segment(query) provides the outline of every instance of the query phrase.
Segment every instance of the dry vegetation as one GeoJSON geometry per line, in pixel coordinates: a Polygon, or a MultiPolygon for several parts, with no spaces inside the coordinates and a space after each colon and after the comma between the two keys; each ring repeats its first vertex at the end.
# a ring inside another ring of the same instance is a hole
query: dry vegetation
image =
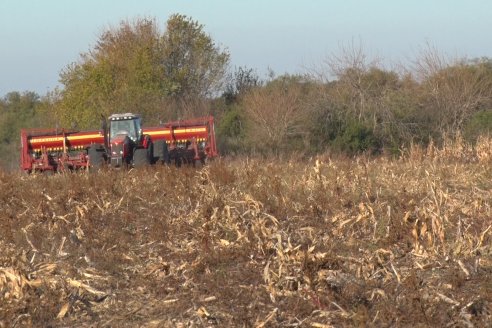
{"type": "Polygon", "coordinates": [[[323,156],[309,160],[270,161],[260,160],[219,160],[200,170],[162,167],[153,169],[51,176],[24,176],[0,173],[0,327],[48,326],[181,327],[269,327],[412,326],[482,327],[492,323],[492,141],[483,139],[474,150],[458,144],[426,149],[412,148],[400,159],[358,157],[353,160],[323,156]]]}

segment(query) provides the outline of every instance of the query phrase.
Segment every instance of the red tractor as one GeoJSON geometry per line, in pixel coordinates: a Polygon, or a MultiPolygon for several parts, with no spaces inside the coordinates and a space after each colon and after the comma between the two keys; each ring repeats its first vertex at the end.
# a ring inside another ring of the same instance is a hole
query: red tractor
{"type": "Polygon", "coordinates": [[[85,168],[100,168],[106,165],[114,167],[139,166],[149,165],[157,163],[174,163],[179,166],[183,163],[204,163],[207,158],[218,156],[216,145],[214,126],[214,121],[212,116],[182,121],[170,122],[157,127],[142,128],[140,116],[132,113],[114,114],[109,117],[109,127],[105,120],[101,130],[83,132],[53,129],[49,130],[21,130],[21,169],[27,172],[47,172],[47,173],[85,168]]]}

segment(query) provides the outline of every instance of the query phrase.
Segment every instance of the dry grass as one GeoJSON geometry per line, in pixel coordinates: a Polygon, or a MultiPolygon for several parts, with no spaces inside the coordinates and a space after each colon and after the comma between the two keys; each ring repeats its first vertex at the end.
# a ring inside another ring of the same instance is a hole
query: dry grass
{"type": "Polygon", "coordinates": [[[207,327],[266,327],[415,326],[482,327],[492,323],[492,156],[490,140],[483,140],[476,149],[449,144],[444,148],[412,149],[400,160],[381,158],[334,159],[327,156],[305,161],[278,162],[259,160],[217,161],[200,170],[162,167],[152,169],[52,176],[24,176],[0,173],[0,327],[20,326],[207,327]]]}

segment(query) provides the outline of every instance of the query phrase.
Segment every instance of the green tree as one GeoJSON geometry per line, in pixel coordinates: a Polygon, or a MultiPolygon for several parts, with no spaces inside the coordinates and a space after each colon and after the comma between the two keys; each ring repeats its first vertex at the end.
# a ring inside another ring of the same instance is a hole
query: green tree
{"type": "Polygon", "coordinates": [[[222,116],[219,124],[217,128],[217,137],[220,149],[222,154],[238,153],[245,150],[245,127],[244,110],[239,104],[232,104],[222,116]]]}
{"type": "Polygon", "coordinates": [[[263,85],[263,82],[258,75],[256,71],[251,68],[243,67],[239,67],[231,74],[230,74],[227,82],[225,88],[225,90],[222,96],[225,100],[227,104],[230,104],[238,101],[238,98],[253,88],[259,87],[263,85]]]}
{"type": "Polygon", "coordinates": [[[39,126],[37,114],[37,109],[41,103],[40,97],[35,92],[26,92],[22,93],[16,92],[10,92],[0,100],[0,166],[12,170],[18,167],[19,156],[18,152],[19,146],[20,128],[30,128],[39,126]]]}
{"type": "Polygon", "coordinates": [[[246,134],[246,116],[244,107],[241,102],[245,96],[254,89],[262,86],[263,82],[258,75],[255,70],[245,67],[238,67],[228,75],[226,84],[222,96],[215,100],[214,108],[218,109],[218,113],[215,114],[218,119],[217,130],[217,135],[220,149],[222,154],[240,153],[246,149],[246,144],[245,140],[246,134]]]}
{"type": "Polygon", "coordinates": [[[214,93],[225,73],[229,58],[228,53],[215,44],[211,38],[205,33],[202,25],[184,15],[173,15],[167,20],[166,32],[161,32],[155,19],[138,19],[132,22],[123,20],[118,27],[109,29],[101,34],[95,47],[88,52],[81,55],[80,60],[67,66],[60,75],[60,80],[64,87],[61,91],[56,113],[61,124],[69,126],[75,122],[80,128],[97,127],[101,115],[106,116],[115,112],[138,112],[148,120],[156,120],[166,115],[182,116],[184,111],[176,106],[186,107],[185,100],[192,98],[192,103],[196,104],[206,97],[214,93]]]}
{"type": "Polygon", "coordinates": [[[175,97],[181,98],[188,97],[208,97],[220,89],[223,78],[226,72],[227,65],[229,60],[229,54],[218,47],[213,41],[210,36],[204,33],[204,26],[183,15],[176,14],[171,16],[167,22],[167,26],[166,31],[162,37],[163,52],[164,58],[164,73],[168,80],[169,93],[175,97]]]}

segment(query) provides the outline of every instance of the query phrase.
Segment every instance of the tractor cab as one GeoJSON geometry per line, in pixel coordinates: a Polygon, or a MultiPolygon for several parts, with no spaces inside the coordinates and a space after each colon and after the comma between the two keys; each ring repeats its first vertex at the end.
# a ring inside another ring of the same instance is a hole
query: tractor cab
{"type": "Polygon", "coordinates": [[[138,143],[142,135],[141,120],[140,116],[130,113],[123,114],[114,114],[109,117],[110,125],[109,133],[110,143],[112,143],[114,139],[120,139],[126,136],[135,143],[138,143]]]}

